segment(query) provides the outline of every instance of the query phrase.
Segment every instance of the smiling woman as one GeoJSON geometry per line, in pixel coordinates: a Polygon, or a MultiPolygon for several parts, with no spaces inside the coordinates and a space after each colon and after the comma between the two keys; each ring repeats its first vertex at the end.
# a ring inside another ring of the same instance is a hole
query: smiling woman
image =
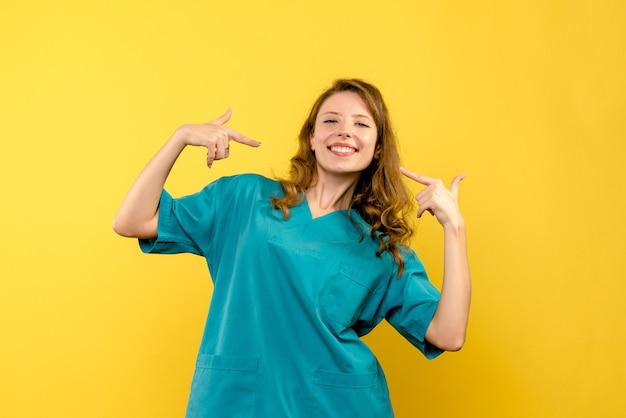
{"type": "Polygon", "coordinates": [[[215,286],[188,402],[187,416],[264,417],[290,416],[391,418],[393,414],[386,381],[379,363],[361,338],[385,319],[428,358],[434,358],[446,350],[459,350],[464,343],[469,311],[470,287],[463,219],[457,206],[458,179],[448,191],[441,182],[401,169],[394,136],[382,95],[373,85],[359,80],[339,80],[316,101],[301,131],[298,154],[292,159],[291,179],[276,181],[252,173],[220,178],[193,195],[174,199],[162,187],[180,153],[187,145],[207,147],[207,165],[229,157],[230,140],[256,148],[261,144],[225,126],[231,111],[207,124],[184,126],[177,130],[140,174],[120,208],[113,227],[121,235],[140,238],[141,250],[152,253],[192,253],[205,257],[215,286]],[[410,198],[401,180],[402,174],[428,187],[418,196],[419,214],[426,210],[433,212],[444,227],[446,272],[441,293],[431,284],[417,255],[402,243],[412,234],[406,219],[410,198]]]}
{"type": "MultiPolygon", "coordinates": [[[[357,93],[345,91],[333,95],[324,102],[316,119],[315,128],[310,138],[311,148],[315,153],[317,161],[316,183],[318,187],[332,180],[332,175],[340,175],[343,179],[349,176],[356,180],[362,171],[370,165],[373,159],[377,157],[376,125],[365,103],[357,93]]],[[[333,210],[330,202],[319,201],[320,195],[316,201],[318,209],[322,211],[333,210]]],[[[312,187],[308,190],[309,203],[315,194],[316,188],[312,187]]],[[[344,196],[352,196],[351,189],[344,196]]]]}

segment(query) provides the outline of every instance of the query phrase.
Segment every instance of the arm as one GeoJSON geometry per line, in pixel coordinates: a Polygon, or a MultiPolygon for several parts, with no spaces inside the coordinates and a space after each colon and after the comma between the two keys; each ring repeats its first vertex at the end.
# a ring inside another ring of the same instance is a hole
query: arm
{"type": "Polygon", "coordinates": [[[471,284],[467,251],[465,225],[464,220],[458,207],[458,186],[464,175],[457,176],[452,182],[450,189],[446,188],[441,181],[413,173],[405,169],[401,169],[404,175],[427,187],[416,196],[419,205],[418,218],[426,211],[432,213],[443,227],[444,231],[444,274],[440,301],[426,333],[426,339],[435,346],[447,351],[457,351],[461,349],[465,341],[467,327],[468,323],[471,294],[471,284]]]}
{"type": "Polygon", "coordinates": [[[230,119],[231,113],[230,108],[224,115],[206,124],[192,125],[185,125],[178,129],[149,162],[136,179],[118,210],[113,222],[113,230],[121,236],[140,238],[153,238],[157,236],[158,218],[158,209],[161,193],[166,180],[174,164],[183,150],[187,145],[196,146],[203,146],[207,148],[207,164],[210,169],[215,160],[229,157],[229,141],[233,140],[251,146],[258,147],[260,143],[244,136],[224,125],[230,119]]]}

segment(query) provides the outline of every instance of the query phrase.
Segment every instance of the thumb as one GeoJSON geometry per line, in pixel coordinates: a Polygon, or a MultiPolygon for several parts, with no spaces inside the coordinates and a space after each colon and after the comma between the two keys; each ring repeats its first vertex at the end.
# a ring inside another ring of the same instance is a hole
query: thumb
{"type": "Polygon", "coordinates": [[[455,200],[458,200],[458,194],[459,186],[460,182],[467,176],[465,174],[462,174],[458,175],[452,180],[450,188],[450,192],[454,195],[455,200]]]}
{"type": "Polygon", "coordinates": [[[231,108],[228,108],[225,113],[221,116],[207,123],[208,124],[223,125],[230,120],[232,113],[232,112],[231,108]]]}

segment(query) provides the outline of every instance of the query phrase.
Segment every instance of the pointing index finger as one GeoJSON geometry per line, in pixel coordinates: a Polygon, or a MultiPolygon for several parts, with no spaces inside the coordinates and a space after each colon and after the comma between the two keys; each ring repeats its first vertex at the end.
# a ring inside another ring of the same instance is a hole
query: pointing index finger
{"type": "Polygon", "coordinates": [[[436,182],[436,180],[413,172],[401,166],[400,170],[403,175],[421,184],[425,185],[429,185],[435,182],[436,182]]]}
{"type": "Polygon", "coordinates": [[[243,144],[254,147],[258,147],[262,144],[260,143],[262,142],[251,139],[230,128],[227,128],[229,134],[229,138],[234,141],[243,144]]]}

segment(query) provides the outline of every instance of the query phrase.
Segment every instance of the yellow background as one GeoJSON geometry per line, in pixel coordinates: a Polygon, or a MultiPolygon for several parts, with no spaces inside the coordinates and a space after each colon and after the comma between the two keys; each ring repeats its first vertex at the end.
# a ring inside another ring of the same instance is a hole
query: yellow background
{"type": "MultiPolygon", "coordinates": [[[[626,4],[622,1],[346,1],[96,1],[3,1],[0,7],[0,172],[2,200],[0,206],[0,417],[182,417],[211,291],[203,259],[192,256],[150,256],[140,254],[136,242],[115,236],[110,227],[115,210],[141,167],[180,124],[214,119],[230,106],[234,111],[230,126],[264,143],[259,150],[233,145],[230,158],[207,171],[202,150],[187,150],[173,171],[167,186],[176,196],[192,192],[221,175],[243,172],[284,175],[300,124],[315,97],[337,77],[363,77],[380,87],[387,99],[401,143],[404,164],[415,171],[449,180],[460,171],[469,174],[461,186],[461,204],[468,224],[474,295],[468,341],[463,351],[428,362],[386,324],[366,338],[386,370],[397,417],[626,417],[626,302],[626,205],[626,4]]],[[[436,284],[441,283],[442,231],[432,217],[420,220],[414,243],[436,284]]]]}

